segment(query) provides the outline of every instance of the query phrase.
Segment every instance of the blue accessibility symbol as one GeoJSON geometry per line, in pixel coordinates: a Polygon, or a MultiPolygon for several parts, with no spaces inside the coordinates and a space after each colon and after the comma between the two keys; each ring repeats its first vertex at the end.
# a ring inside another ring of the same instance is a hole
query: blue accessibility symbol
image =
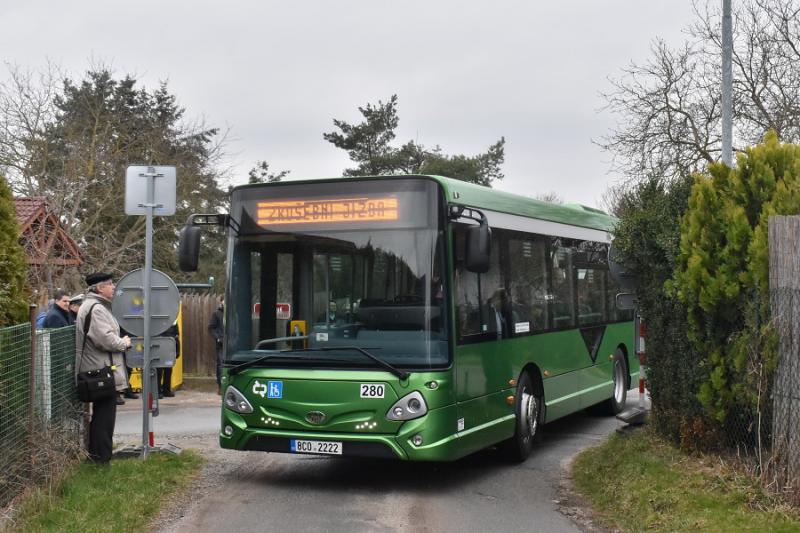
{"type": "Polygon", "coordinates": [[[278,398],[278,399],[282,398],[282,391],[283,385],[282,381],[268,381],[268,398],[278,398]]]}

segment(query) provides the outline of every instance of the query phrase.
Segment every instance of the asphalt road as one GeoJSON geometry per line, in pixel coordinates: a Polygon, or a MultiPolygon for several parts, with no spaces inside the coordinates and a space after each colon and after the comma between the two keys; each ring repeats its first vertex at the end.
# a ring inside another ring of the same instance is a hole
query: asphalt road
{"type": "MultiPolygon", "coordinates": [[[[161,403],[161,415],[155,419],[156,441],[172,443],[184,448],[197,448],[209,458],[209,465],[200,483],[186,501],[179,502],[157,522],[156,529],[166,532],[312,531],[339,532],[384,531],[413,532],[516,531],[573,532],[582,530],[560,511],[559,488],[567,461],[580,450],[601,441],[622,424],[613,418],[580,413],[544,426],[543,438],[531,456],[524,464],[509,464],[497,450],[490,449],[452,463],[423,463],[229,451],[219,449],[216,443],[219,415],[219,398],[208,393],[182,393],[161,403]]],[[[137,444],[141,439],[141,404],[128,402],[118,413],[116,442],[137,444]]],[[[636,404],[638,391],[629,391],[628,406],[636,404]]]]}

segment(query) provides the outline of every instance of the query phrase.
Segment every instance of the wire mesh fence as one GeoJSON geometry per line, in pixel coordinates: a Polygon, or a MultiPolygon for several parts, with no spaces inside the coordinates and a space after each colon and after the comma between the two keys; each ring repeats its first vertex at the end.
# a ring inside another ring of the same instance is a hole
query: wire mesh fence
{"type": "Polygon", "coordinates": [[[81,455],[84,427],[84,410],[76,395],[74,383],[75,330],[73,326],[59,329],[32,331],[30,323],[16,326],[0,329],[0,507],[6,506],[12,499],[27,487],[54,477],[81,455]]]}

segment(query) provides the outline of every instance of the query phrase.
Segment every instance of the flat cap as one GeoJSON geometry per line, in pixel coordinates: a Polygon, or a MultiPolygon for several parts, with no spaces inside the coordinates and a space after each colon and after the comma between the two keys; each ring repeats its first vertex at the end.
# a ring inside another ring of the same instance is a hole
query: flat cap
{"type": "Polygon", "coordinates": [[[85,296],[82,292],[81,294],[77,294],[71,297],[69,301],[70,301],[70,304],[77,304],[82,303],[85,298],[85,296]]]}
{"type": "Polygon", "coordinates": [[[99,283],[113,279],[113,275],[109,273],[97,272],[89,274],[85,277],[86,284],[90,287],[99,283]]]}

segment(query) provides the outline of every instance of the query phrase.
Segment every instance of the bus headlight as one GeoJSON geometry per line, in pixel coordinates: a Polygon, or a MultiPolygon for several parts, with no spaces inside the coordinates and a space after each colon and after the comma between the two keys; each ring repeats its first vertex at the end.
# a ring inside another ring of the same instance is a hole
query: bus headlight
{"type": "Polygon", "coordinates": [[[242,393],[232,386],[228,386],[226,390],[224,398],[224,403],[227,408],[239,413],[253,413],[253,408],[252,406],[242,393]]]}
{"type": "Polygon", "coordinates": [[[426,414],[428,409],[424,398],[420,392],[414,391],[397,401],[389,410],[386,415],[387,420],[401,421],[411,420],[422,416],[426,414]]]}

